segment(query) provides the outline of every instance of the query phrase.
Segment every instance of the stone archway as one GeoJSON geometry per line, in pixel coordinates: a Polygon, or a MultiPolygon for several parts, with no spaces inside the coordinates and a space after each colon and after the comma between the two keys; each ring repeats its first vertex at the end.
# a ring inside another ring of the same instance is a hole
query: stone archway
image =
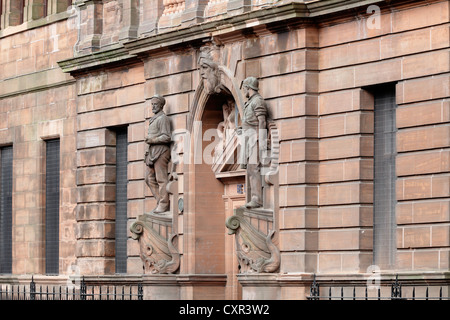
{"type": "Polygon", "coordinates": [[[228,100],[232,100],[237,111],[236,117],[240,118],[243,99],[236,81],[226,67],[220,66],[219,71],[221,90],[211,94],[205,87],[203,81],[199,82],[190,111],[187,128],[189,133],[189,157],[185,158],[183,178],[184,200],[184,262],[180,273],[199,274],[226,274],[228,279],[223,291],[224,299],[238,299],[242,297],[240,285],[237,280],[238,265],[235,253],[233,237],[229,237],[225,224],[226,219],[233,214],[233,208],[245,204],[245,194],[237,192],[237,185],[241,186],[245,184],[245,172],[241,171],[230,175],[226,172],[223,177],[217,175],[212,166],[204,157],[205,148],[213,142],[208,139],[204,140],[206,130],[217,129],[220,122],[224,120],[221,106],[228,100]]]}

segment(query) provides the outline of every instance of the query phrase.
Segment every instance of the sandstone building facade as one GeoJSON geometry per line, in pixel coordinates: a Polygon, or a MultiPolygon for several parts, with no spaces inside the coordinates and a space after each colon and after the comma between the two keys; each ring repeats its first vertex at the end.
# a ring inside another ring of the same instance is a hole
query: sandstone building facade
{"type": "Polygon", "coordinates": [[[26,282],[33,275],[37,282],[64,283],[75,273],[86,277],[87,281],[143,281],[146,299],[306,299],[314,273],[319,280],[339,279],[342,283],[363,283],[376,270],[381,278],[396,275],[416,281],[449,283],[450,260],[450,0],[343,1],[339,0],[292,1],[226,0],[1,0],[0,62],[0,282],[26,282]],[[208,130],[217,128],[226,121],[222,108],[229,101],[234,107],[237,126],[245,102],[240,83],[251,75],[259,80],[259,91],[267,105],[273,129],[271,159],[274,172],[266,182],[267,213],[264,218],[246,215],[247,222],[268,238],[273,249],[268,255],[277,268],[257,271],[244,265],[246,244],[236,240],[247,231],[235,232],[226,224],[246,201],[247,182],[244,169],[206,160],[214,152],[208,130]],[[146,184],[145,139],[152,112],[151,99],[156,93],[166,97],[164,110],[170,120],[180,161],[176,165],[176,177],[170,185],[171,216],[152,221],[155,231],[175,249],[166,255],[177,260],[177,269],[146,269],[142,243],[133,226],[155,207],[155,200],[146,184]],[[200,60],[203,52],[214,64],[220,90],[210,93],[203,80],[200,60]]]}

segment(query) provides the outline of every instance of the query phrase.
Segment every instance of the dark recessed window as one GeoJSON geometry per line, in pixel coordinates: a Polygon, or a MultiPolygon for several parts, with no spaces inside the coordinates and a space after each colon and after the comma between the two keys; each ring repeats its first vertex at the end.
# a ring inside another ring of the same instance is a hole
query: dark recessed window
{"type": "Polygon", "coordinates": [[[127,273],[127,187],[128,179],[127,175],[128,157],[127,155],[128,141],[127,127],[123,128],[116,129],[116,202],[115,231],[115,273],[127,273]]]}
{"type": "Polygon", "coordinates": [[[45,176],[46,180],[45,186],[45,250],[46,272],[48,274],[59,274],[59,228],[60,184],[60,139],[46,140],[46,172],[45,176]]]}
{"type": "Polygon", "coordinates": [[[13,180],[12,174],[13,168],[13,150],[12,146],[0,148],[0,224],[0,273],[12,273],[12,202],[13,180]]]}
{"type": "Polygon", "coordinates": [[[396,216],[395,212],[396,204],[396,131],[396,101],[395,84],[376,87],[372,90],[374,97],[374,210],[373,214],[374,240],[374,264],[384,268],[391,268],[395,266],[396,246],[396,216]]]}

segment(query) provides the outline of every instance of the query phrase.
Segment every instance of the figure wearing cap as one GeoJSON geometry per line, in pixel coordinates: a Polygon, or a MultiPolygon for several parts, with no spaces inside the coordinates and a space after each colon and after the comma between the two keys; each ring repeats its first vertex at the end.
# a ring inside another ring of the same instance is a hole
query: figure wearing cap
{"type": "Polygon", "coordinates": [[[244,134],[243,163],[243,167],[247,169],[250,187],[251,199],[245,206],[248,208],[257,208],[262,206],[262,187],[261,164],[261,152],[267,148],[266,134],[267,109],[265,101],[259,93],[259,85],[258,80],[254,77],[248,77],[243,81],[242,86],[245,97],[248,99],[244,106],[243,111],[242,127],[244,134]]]}
{"type": "Polygon", "coordinates": [[[169,195],[166,190],[166,186],[169,181],[168,166],[170,159],[170,151],[171,137],[170,122],[168,116],[162,111],[166,100],[160,95],[156,94],[151,99],[152,110],[155,115],[149,119],[148,135],[145,140],[147,147],[145,155],[145,162],[147,166],[146,183],[157,201],[157,207],[151,212],[156,213],[162,213],[169,210],[169,195]]]}

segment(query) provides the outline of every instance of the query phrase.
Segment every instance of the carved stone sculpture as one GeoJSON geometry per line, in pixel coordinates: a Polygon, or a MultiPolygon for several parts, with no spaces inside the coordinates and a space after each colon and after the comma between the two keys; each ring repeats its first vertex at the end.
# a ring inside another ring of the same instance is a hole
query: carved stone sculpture
{"type": "Polygon", "coordinates": [[[180,255],[177,249],[177,243],[178,226],[177,222],[178,212],[178,208],[176,205],[178,201],[178,178],[176,172],[173,172],[165,190],[169,193],[171,206],[170,211],[163,214],[151,212],[140,215],[130,228],[132,238],[139,241],[140,256],[143,263],[144,273],[149,274],[171,274],[178,271],[180,264],[180,255]]]}
{"type": "Polygon", "coordinates": [[[250,222],[252,218],[256,216],[262,221],[261,217],[265,215],[267,226],[272,225],[272,211],[268,210],[263,212],[259,209],[257,213],[243,207],[236,209],[235,214],[227,219],[226,226],[229,230],[228,234],[235,234],[236,250],[240,269],[240,273],[270,273],[278,270],[280,263],[280,253],[278,249],[272,241],[274,231],[270,230],[266,233],[258,229],[250,222]]]}
{"type": "Polygon", "coordinates": [[[242,139],[243,143],[243,167],[247,169],[247,173],[250,187],[251,197],[249,202],[244,205],[248,208],[257,208],[262,207],[263,202],[262,195],[262,178],[261,169],[264,152],[267,148],[267,108],[264,100],[258,92],[259,90],[258,80],[254,77],[249,77],[244,80],[242,85],[245,97],[248,98],[243,108],[242,130],[238,130],[238,134],[243,135],[242,139]]]}
{"type": "Polygon", "coordinates": [[[176,272],[180,264],[180,255],[177,250],[174,243],[176,235],[177,234],[169,233],[167,238],[163,237],[156,229],[154,225],[158,225],[158,229],[162,227],[170,227],[172,222],[172,216],[168,217],[160,216],[161,220],[151,214],[147,214],[139,216],[137,221],[130,228],[132,238],[139,241],[141,259],[144,264],[144,272],[147,274],[170,274],[176,272]]]}
{"type": "Polygon", "coordinates": [[[221,159],[222,154],[232,138],[236,128],[236,113],[235,102],[230,98],[225,101],[222,106],[224,120],[220,122],[217,129],[218,131],[218,135],[220,140],[215,149],[214,156],[216,160],[220,161],[224,161],[223,156],[221,159]]]}
{"type": "Polygon", "coordinates": [[[220,93],[223,89],[220,81],[219,68],[218,64],[216,55],[218,50],[215,46],[205,46],[200,49],[200,53],[198,59],[198,64],[200,72],[201,77],[203,81],[203,84],[207,93],[212,94],[220,93]]]}
{"type": "Polygon", "coordinates": [[[149,120],[148,134],[145,140],[147,147],[145,155],[145,161],[147,168],[146,176],[145,180],[147,185],[150,189],[157,202],[157,207],[151,212],[156,213],[163,213],[169,211],[169,195],[167,192],[166,187],[169,180],[168,165],[170,161],[171,153],[170,149],[171,139],[170,121],[163,111],[163,107],[165,104],[165,100],[161,95],[156,95],[151,98],[152,109],[154,116],[149,120]]]}

